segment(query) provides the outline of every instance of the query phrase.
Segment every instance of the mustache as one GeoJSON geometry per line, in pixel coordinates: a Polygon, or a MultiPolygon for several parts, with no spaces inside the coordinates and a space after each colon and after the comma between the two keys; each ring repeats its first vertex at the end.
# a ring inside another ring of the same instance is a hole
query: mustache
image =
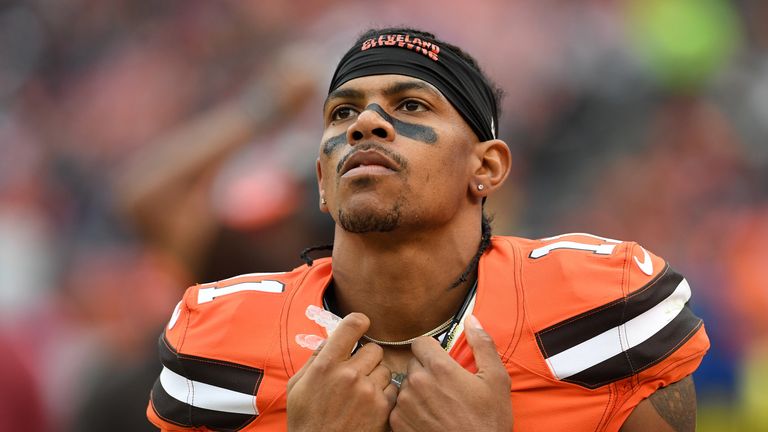
{"type": "Polygon", "coordinates": [[[384,146],[373,142],[357,144],[352,150],[341,158],[337,165],[336,170],[339,173],[348,159],[358,152],[360,151],[373,150],[383,154],[391,159],[398,165],[401,170],[406,170],[408,166],[408,161],[399,154],[384,146]]]}

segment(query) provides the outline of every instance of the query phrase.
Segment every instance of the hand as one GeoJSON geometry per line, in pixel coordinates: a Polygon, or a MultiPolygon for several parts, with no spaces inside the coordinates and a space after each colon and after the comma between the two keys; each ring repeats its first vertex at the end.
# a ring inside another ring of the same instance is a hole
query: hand
{"type": "Polygon", "coordinates": [[[473,351],[478,370],[476,375],[466,371],[447,354],[433,338],[423,337],[412,343],[413,358],[408,365],[408,374],[400,389],[396,404],[390,415],[390,424],[394,432],[413,431],[504,431],[511,432],[513,422],[510,398],[510,383],[509,376],[497,353],[493,340],[482,328],[476,318],[472,316],[465,321],[465,335],[473,351]]]}
{"type": "Polygon", "coordinates": [[[350,357],[356,343],[368,329],[370,321],[364,314],[352,313],[343,319],[335,330],[296,375],[289,380],[287,391],[288,431],[388,431],[388,418],[397,397],[397,389],[391,382],[391,371],[381,363],[383,356],[382,348],[374,344],[366,344],[350,357]]]}
{"type": "Polygon", "coordinates": [[[325,64],[321,48],[302,43],[288,46],[277,55],[270,59],[268,67],[243,89],[240,99],[241,106],[256,124],[260,126],[269,126],[278,121],[285,120],[300,113],[302,108],[319,96],[322,88],[326,87],[324,74],[318,74],[325,64]]]}

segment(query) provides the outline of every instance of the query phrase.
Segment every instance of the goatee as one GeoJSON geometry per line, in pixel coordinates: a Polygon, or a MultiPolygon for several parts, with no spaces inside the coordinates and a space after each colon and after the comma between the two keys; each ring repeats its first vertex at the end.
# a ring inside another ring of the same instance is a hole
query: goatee
{"type": "Polygon", "coordinates": [[[390,232],[399,227],[401,215],[399,202],[391,209],[385,213],[377,212],[358,212],[346,213],[340,208],[338,212],[338,220],[341,227],[346,231],[353,233],[390,232]]]}

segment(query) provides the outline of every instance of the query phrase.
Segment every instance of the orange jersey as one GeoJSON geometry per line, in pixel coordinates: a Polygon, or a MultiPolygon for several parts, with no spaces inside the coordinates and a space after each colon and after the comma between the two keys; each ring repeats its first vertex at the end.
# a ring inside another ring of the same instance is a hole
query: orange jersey
{"type": "MultiPolygon", "coordinates": [[[[493,237],[492,248],[480,259],[477,289],[466,313],[474,313],[492,337],[513,383],[510,394],[516,431],[617,431],[637,404],[656,390],[683,378],[695,371],[709,345],[701,320],[686,307],[691,293],[687,282],[661,259],[635,243],[615,241],[586,234],[572,234],[534,241],[512,237],[493,237]]],[[[325,334],[323,329],[304,315],[308,305],[323,306],[323,293],[332,278],[331,261],[328,257],[286,273],[246,275],[190,288],[175,310],[160,341],[160,355],[164,367],[152,391],[147,413],[150,420],[163,430],[280,431],[286,429],[286,383],[307,361],[312,352],[296,345],[295,334],[325,334]]],[[[460,327],[448,346],[448,353],[467,370],[476,371],[472,353],[460,327]]]]}

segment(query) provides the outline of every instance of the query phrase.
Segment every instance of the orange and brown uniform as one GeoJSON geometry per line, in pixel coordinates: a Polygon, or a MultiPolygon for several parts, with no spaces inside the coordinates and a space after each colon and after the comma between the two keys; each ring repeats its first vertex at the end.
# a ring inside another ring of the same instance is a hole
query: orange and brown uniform
{"type": "MultiPolygon", "coordinates": [[[[657,389],[677,381],[694,372],[709,345],[702,323],[687,306],[691,293],[688,283],[663,260],[634,243],[617,241],[584,234],[572,234],[539,240],[494,236],[493,247],[480,259],[477,290],[466,313],[476,315],[492,338],[513,382],[510,394],[516,430],[617,431],[636,405],[657,389]]],[[[162,430],[278,431],[286,429],[286,385],[312,354],[294,342],[295,334],[324,334],[322,328],[304,316],[309,304],[320,306],[332,274],[332,259],[321,259],[286,273],[245,275],[188,289],[160,339],[160,355],[164,368],[154,387],[146,414],[162,430]]],[[[475,371],[473,355],[460,329],[449,345],[449,354],[468,370],[475,371]]]]}

